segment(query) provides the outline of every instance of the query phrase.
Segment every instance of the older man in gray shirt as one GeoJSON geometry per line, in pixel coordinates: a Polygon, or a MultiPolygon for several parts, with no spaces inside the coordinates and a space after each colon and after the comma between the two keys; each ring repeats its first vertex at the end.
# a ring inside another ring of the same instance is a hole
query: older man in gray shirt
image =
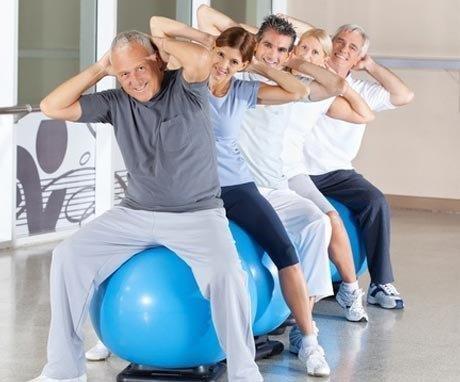
{"type": "Polygon", "coordinates": [[[229,381],[259,382],[263,380],[254,361],[255,352],[251,326],[249,298],[246,287],[246,275],[242,269],[219,196],[220,190],[217,174],[213,134],[208,114],[207,87],[206,81],[209,74],[209,53],[197,44],[156,38],[151,41],[140,32],[123,32],[115,38],[110,52],[95,64],[58,87],[41,102],[43,113],[53,118],[84,122],[103,122],[112,124],[129,173],[129,184],[126,197],[121,204],[97,218],[54,249],[51,270],[51,308],[52,316],[48,345],[48,361],[41,376],[33,380],[43,382],[86,382],[85,358],[83,346],[82,327],[92,291],[130,257],[148,247],[163,245],[171,249],[191,267],[202,294],[210,300],[212,316],[220,342],[227,356],[229,381]],[[82,96],[85,91],[106,75],[116,75],[123,88],[82,96]],[[182,65],[181,71],[165,71],[162,57],[166,60],[170,54],[182,65]]]}

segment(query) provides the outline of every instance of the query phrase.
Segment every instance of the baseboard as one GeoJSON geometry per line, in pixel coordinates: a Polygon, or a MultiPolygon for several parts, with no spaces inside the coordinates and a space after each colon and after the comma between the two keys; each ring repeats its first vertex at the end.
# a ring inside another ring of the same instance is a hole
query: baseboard
{"type": "Polygon", "coordinates": [[[425,211],[449,213],[460,213],[460,199],[447,199],[443,198],[421,197],[413,196],[397,195],[387,194],[386,197],[389,204],[391,208],[400,209],[425,210],[425,211]]]}

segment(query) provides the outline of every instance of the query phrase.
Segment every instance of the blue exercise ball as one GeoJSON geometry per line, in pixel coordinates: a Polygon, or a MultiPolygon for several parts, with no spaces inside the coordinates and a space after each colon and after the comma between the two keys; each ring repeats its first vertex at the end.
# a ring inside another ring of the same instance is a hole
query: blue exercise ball
{"type": "Polygon", "coordinates": [[[267,334],[277,328],[286,320],[290,313],[290,311],[282,295],[278,275],[278,271],[275,265],[268,255],[243,229],[233,222],[230,222],[230,228],[234,237],[239,255],[242,260],[248,267],[256,286],[257,292],[257,309],[253,326],[253,334],[256,336],[267,334]]]}
{"type": "MultiPolygon", "coordinates": [[[[348,207],[334,199],[328,197],[329,202],[334,206],[342,220],[348,235],[350,241],[356,273],[358,277],[363,274],[367,269],[366,252],[364,241],[362,239],[361,233],[353,213],[348,207]]],[[[341,277],[335,265],[332,262],[330,263],[332,279],[333,282],[338,282],[342,281],[341,277]]]]}
{"type": "MultiPolygon", "coordinates": [[[[186,368],[213,364],[224,359],[225,355],[219,344],[211,316],[209,303],[201,294],[191,269],[175,253],[164,247],[155,247],[144,251],[134,256],[125,263],[98,288],[93,298],[90,308],[90,314],[93,325],[99,338],[116,355],[133,363],[161,368],[186,368]]],[[[248,275],[248,286],[251,297],[252,319],[254,323],[257,310],[257,286],[249,270],[249,265],[242,259],[242,265],[248,275]]],[[[246,248],[243,243],[237,246],[245,255],[254,249],[246,248]]]]}

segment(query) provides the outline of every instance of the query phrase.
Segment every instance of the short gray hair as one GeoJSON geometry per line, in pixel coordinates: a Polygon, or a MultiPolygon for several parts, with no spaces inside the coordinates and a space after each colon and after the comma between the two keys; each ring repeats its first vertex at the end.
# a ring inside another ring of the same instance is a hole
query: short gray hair
{"type": "Polygon", "coordinates": [[[345,32],[359,32],[363,40],[363,46],[362,46],[360,54],[364,57],[366,55],[370,44],[370,40],[367,34],[364,29],[360,26],[355,24],[347,24],[340,26],[337,30],[332,39],[333,41],[340,33],[345,32]]]}
{"type": "Polygon", "coordinates": [[[140,44],[141,46],[145,47],[149,54],[155,54],[158,50],[151,40],[149,36],[144,33],[134,30],[129,31],[125,31],[118,34],[113,40],[111,44],[111,51],[117,48],[134,43],[140,44]]]}

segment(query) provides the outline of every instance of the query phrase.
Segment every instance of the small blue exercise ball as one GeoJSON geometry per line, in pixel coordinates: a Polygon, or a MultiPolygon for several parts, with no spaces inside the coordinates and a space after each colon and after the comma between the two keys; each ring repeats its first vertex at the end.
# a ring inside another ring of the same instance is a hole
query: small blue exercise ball
{"type": "MultiPolygon", "coordinates": [[[[357,276],[361,275],[367,270],[366,251],[364,242],[362,239],[361,233],[353,213],[348,207],[334,199],[328,197],[329,202],[334,206],[342,220],[349,238],[353,255],[355,269],[357,276]]],[[[341,277],[335,265],[332,262],[330,263],[332,279],[333,282],[338,282],[342,281],[341,277]]]]}
{"type": "MultiPolygon", "coordinates": [[[[164,247],[154,247],[136,255],[126,262],[96,290],[90,308],[90,314],[93,325],[99,338],[111,351],[121,358],[134,363],[159,368],[186,368],[213,364],[224,359],[225,355],[219,344],[211,316],[210,304],[201,294],[191,269],[175,253],[164,247]]],[[[257,286],[249,268],[255,266],[246,264],[243,257],[241,263],[247,274],[248,287],[251,298],[252,322],[255,320],[257,311],[257,286]]],[[[237,246],[245,255],[253,251],[252,247],[245,248],[244,243],[237,246]]],[[[231,227],[237,230],[237,241],[241,234],[235,225],[231,227]]]]}
{"type": "Polygon", "coordinates": [[[233,222],[230,222],[230,229],[235,240],[238,253],[244,264],[248,266],[251,275],[256,285],[257,293],[257,309],[253,326],[253,334],[256,336],[267,334],[277,328],[286,320],[290,313],[290,311],[282,295],[278,275],[278,271],[275,265],[268,255],[243,229],[233,222]]]}

